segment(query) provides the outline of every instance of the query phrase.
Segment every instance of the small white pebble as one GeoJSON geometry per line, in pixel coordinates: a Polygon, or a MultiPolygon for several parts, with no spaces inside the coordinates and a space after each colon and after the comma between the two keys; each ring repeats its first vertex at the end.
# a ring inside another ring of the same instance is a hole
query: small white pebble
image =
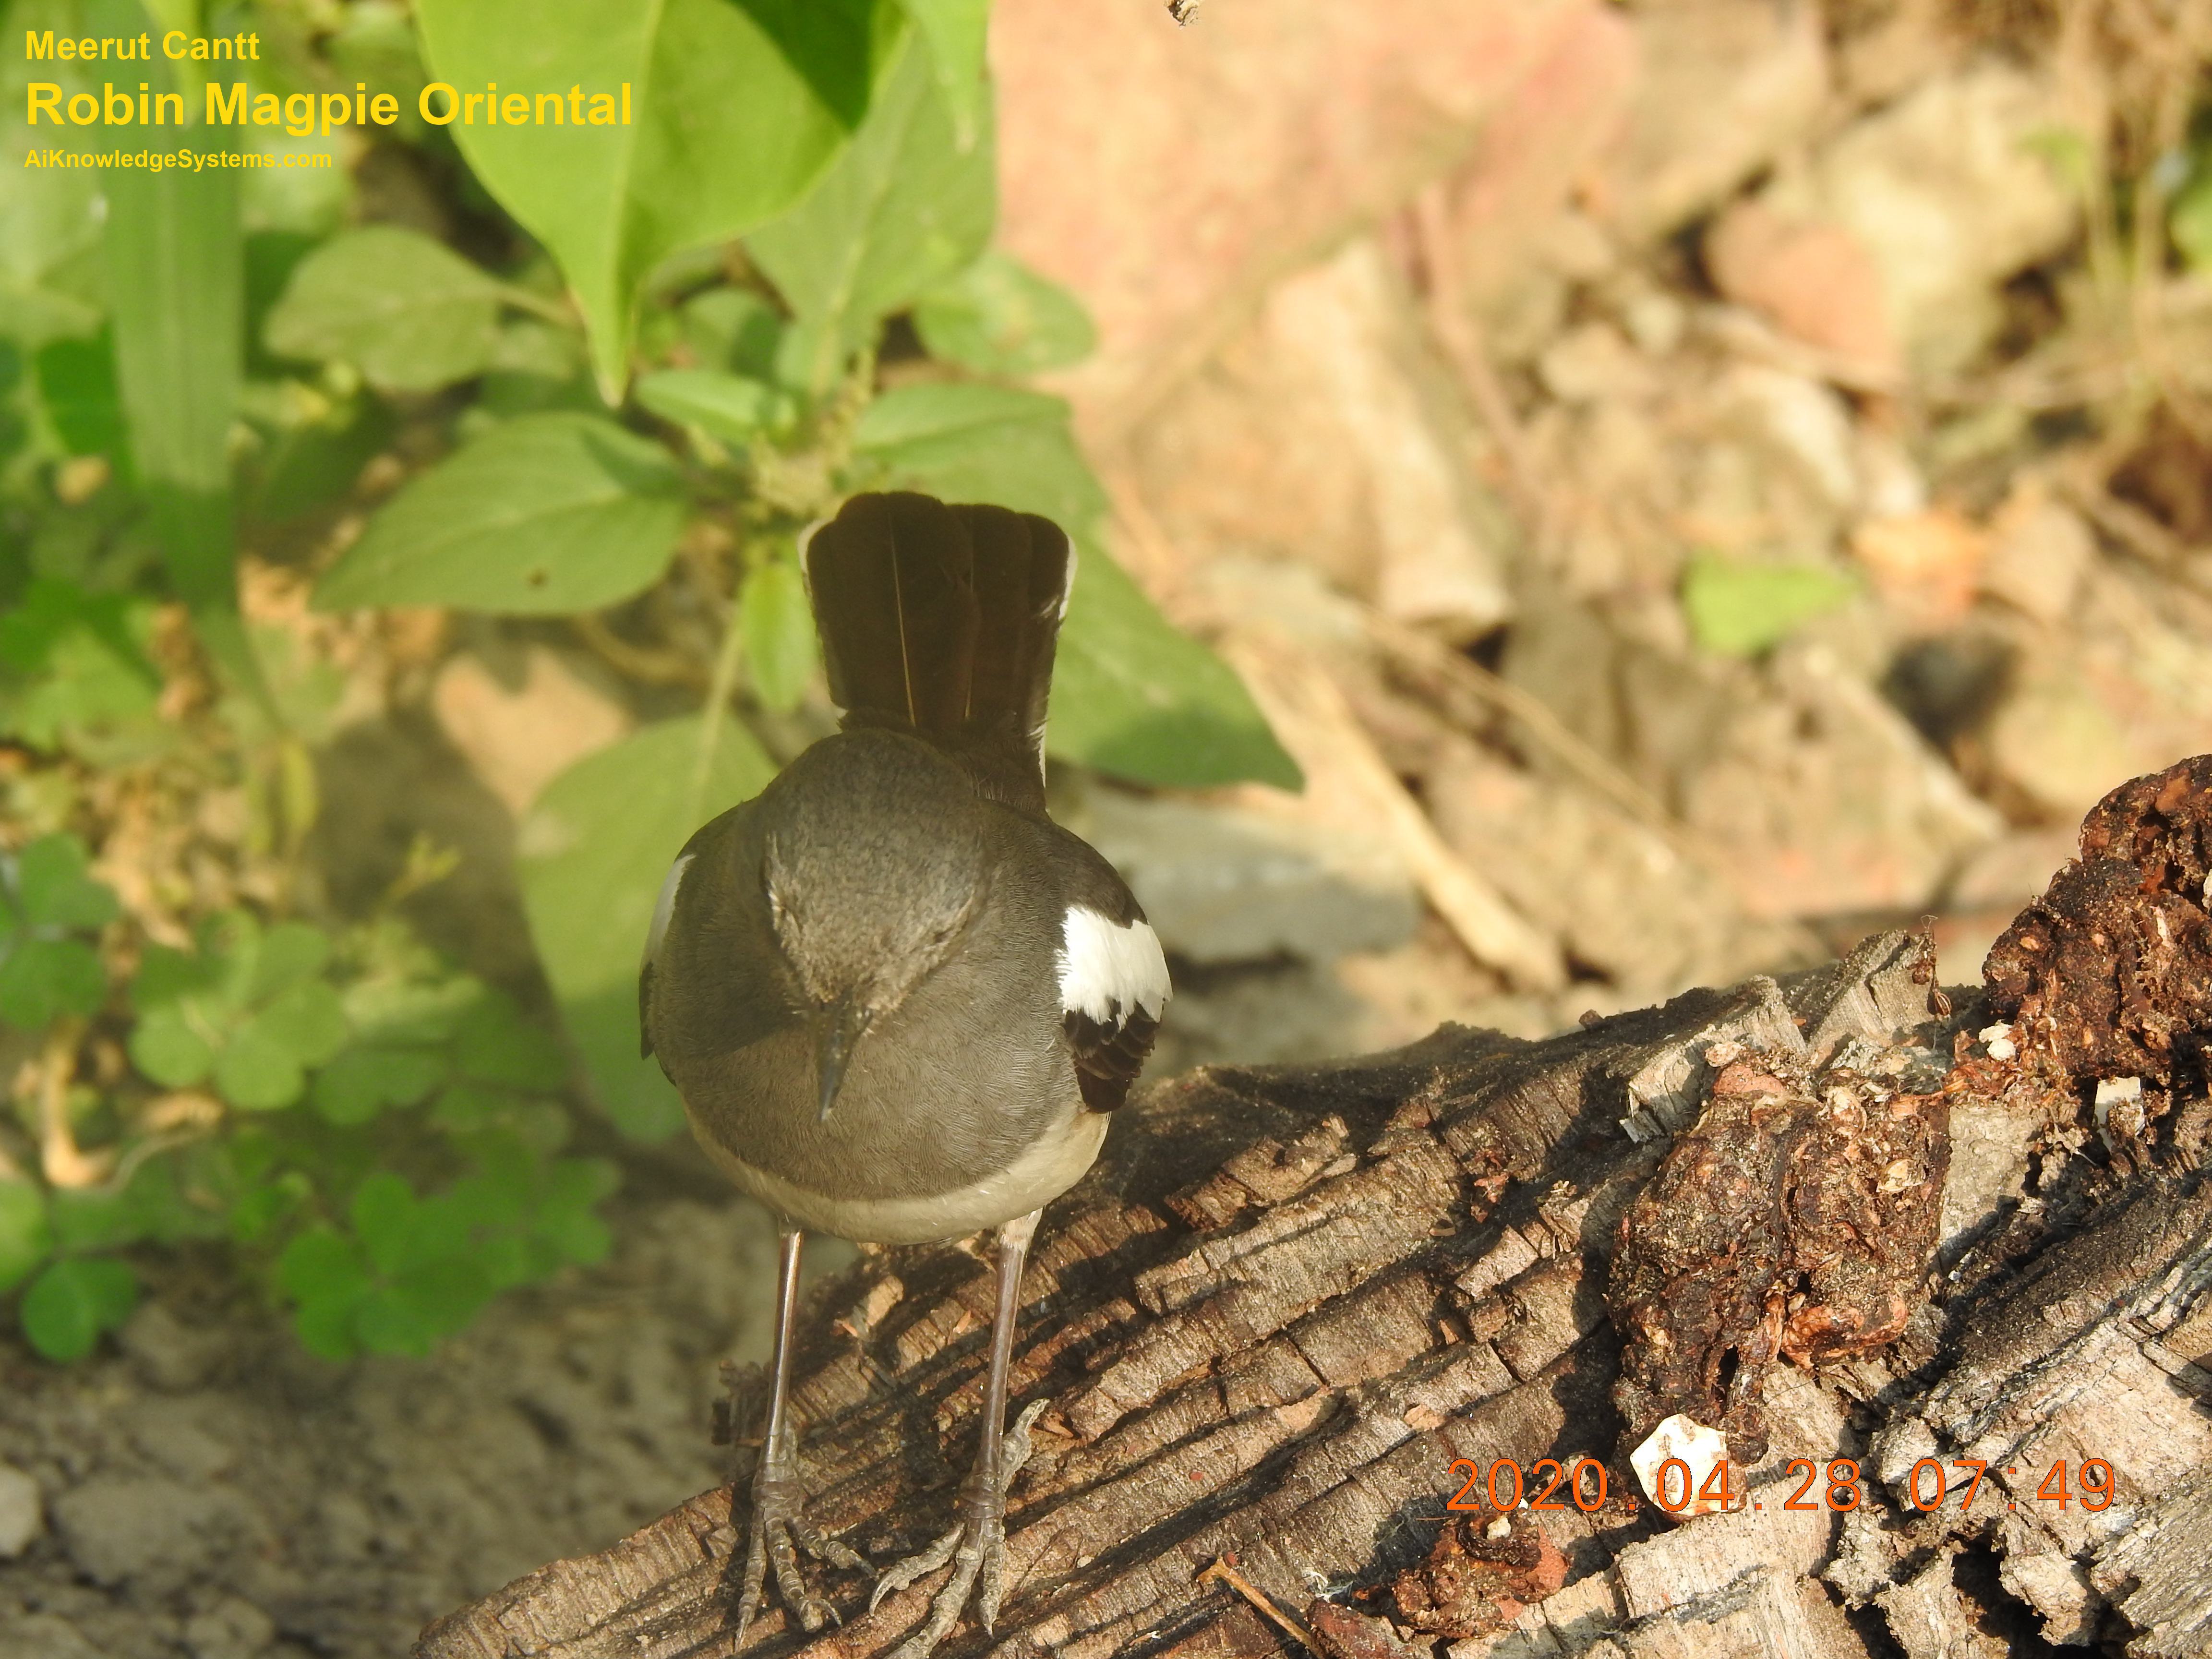
{"type": "Polygon", "coordinates": [[[2008,1060],[2015,1058],[2018,1053],[2013,1027],[2008,1024],[2000,1023],[1984,1028],[1978,1035],[1978,1039],[1983,1045],[1990,1058],[1999,1060],[2008,1060]]]}
{"type": "Polygon", "coordinates": [[[1485,1537],[1493,1541],[1501,1540],[1510,1536],[1511,1530],[1510,1522],[1508,1516],[1501,1515],[1484,1528],[1485,1537]]]}
{"type": "Polygon", "coordinates": [[[45,1529],[41,1493],[34,1479],[10,1465],[0,1464],[0,1560],[17,1558],[45,1529]]]}
{"type": "Polygon", "coordinates": [[[1629,1459],[1648,1499],[1680,1520],[1723,1509],[1719,1498],[1697,1496],[1715,1469],[1728,1457],[1728,1442],[1721,1431],[1699,1424],[1685,1414],[1676,1413],[1662,1420],[1629,1459]],[[1660,1479],[1663,1465],[1670,1459],[1680,1459],[1689,1471],[1686,1493],[1678,1473],[1670,1479],[1668,1497],[1688,1498],[1687,1506],[1668,1512],[1661,1503],[1660,1479]]]}

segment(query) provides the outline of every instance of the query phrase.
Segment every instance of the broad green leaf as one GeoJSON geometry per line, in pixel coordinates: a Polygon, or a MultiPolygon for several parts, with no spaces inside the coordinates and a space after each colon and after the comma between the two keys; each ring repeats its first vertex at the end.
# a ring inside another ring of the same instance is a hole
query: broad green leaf
{"type": "Polygon", "coordinates": [[[297,1054],[277,1034],[257,1021],[250,1021],[233,1034],[215,1058],[214,1079],[217,1091],[232,1106],[245,1111],[276,1110],[295,1103],[304,1091],[307,1074],[297,1054]]]}
{"type": "Polygon", "coordinates": [[[392,225],[373,225],[340,234],[303,259],[268,319],[264,335],[269,349],[278,356],[313,361],[342,360],[354,363],[372,384],[394,390],[427,390],[479,374],[491,363],[498,343],[499,282],[429,237],[392,225]]]}
{"type": "Polygon", "coordinates": [[[1051,753],[1122,777],[1161,787],[1206,787],[1250,779],[1297,791],[1304,782],[1297,764],[1279,744],[1243,682],[1212,650],[1170,625],[1121,568],[1099,549],[1084,550],[1060,642],[1046,737],[1051,753]]]}
{"type": "Polygon", "coordinates": [[[325,981],[316,980],[292,986],[277,994],[252,1019],[246,1030],[258,1031],[306,1066],[326,1064],[343,1046],[349,1035],[337,992],[325,981]]]}
{"type": "Polygon", "coordinates": [[[1061,400],[1031,392],[976,385],[934,385],[893,390],[870,405],[855,428],[855,454],[887,473],[890,483],[925,489],[949,501],[992,502],[1045,515],[1068,531],[1081,556],[1060,639],[1047,739],[1052,753],[1133,780],[1164,786],[1209,787],[1250,778],[1297,789],[1302,776],[1231,669],[1202,645],[1171,627],[1107,554],[1102,543],[1106,498],[1074,445],[1061,400]]]}
{"type": "Polygon", "coordinates": [[[767,379],[773,372],[778,344],[784,328],[783,319],[769,301],[747,289],[718,286],[687,300],[680,309],[683,338],[702,367],[728,370],[751,379],[767,379]]]}
{"type": "Polygon", "coordinates": [[[680,1104],[654,1061],[641,1059],[637,1014],[637,971],[652,908],[668,866],[684,842],[708,818],[760,791],[774,775],[775,766],[744,728],[726,719],[703,776],[699,767],[702,722],[688,718],[649,726],[570,767],[548,785],[523,822],[518,844],[520,883],[534,941],[573,1041],[604,1107],[623,1131],[641,1139],[663,1136],[683,1122],[680,1104]]]}
{"type": "Polygon", "coordinates": [[[43,1188],[34,1181],[11,1178],[0,1180],[0,1294],[11,1290],[47,1256],[52,1243],[43,1188]]]}
{"type": "Polygon", "coordinates": [[[70,1363],[88,1354],[101,1334],[119,1326],[136,1305],[139,1287],[128,1266],[110,1259],[68,1258],[51,1264],[26,1290],[19,1308],[19,1320],[27,1340],[40,1355],[57,1363],[70,1363]]]}
{"type": "Polygon", "coordinates": [[[89,1016],[99,1009],[106,996],[106,979],[97,952],[81,941],[27,938],[0,943],[0,1020],[23,1030],[39,1031],[60,1015],[89,1016]]]}
{"type": "Polygon", "coordinates": [[[1685,573],[1681,599],[1693,638],[1701,649],[1721,655],[1751,656],[1770,648],[1814,617],[1844,604],[1859,592],[1858,584],[1844,573],[1817,567],[1746,563],[1708,554],[1693,557],[1685,573]]]}
{"type": "Polygon", "coordinates": [[[798,207],[747,238],[747,249],[801,320],[815,325],[812,361],[805,366],[805,386],[817,393],[829,388],[849,353],[871,342],[882,319],[974,259],[988,242],[995,217],[995,161],[988,135],[963,151],[924,47],[908,44],[845,155],[798,207]]]}
{"type": "Polygon", "coordinates": [[[817,660],[817,638],[804,580],[794,562],[777,558],[763,561],[747,572],[740,592],[742,640],[749,682],[763,706],[779,713],[795,708],[813,674],[817,660]]]}
{"type": "Polygon", "coordinates": [[[686,509],[677,471],[665,451],[599,416],[556,411],[519,417],[494,428],[409,483],[317,586],[314,603],[322,609],[410,604],[448,605],[513,614],[548,614],[593,609],[628,598],[655,581],[672,557],[686,509]]]}
{"type": "Polygon", "coordinates": [[[970,147],[989,115],[989,89],[987,76],[986,53],[989,0],[903,0],[906,10],[916,24],[927,45],[940,94],[952,115],[957,141],[963,150],[970,147]]]}
{"type": "Polygon", "coordinates": [[[875,0],[836,0],[805,9],[791,0],[735,4],[729,0],[419,0],[415,11],[432,73],[459,88],[479,88],[492,82],[533,100],[550,93],[545,125],[514,125],[457,118],[447,128],[487,189],[555,255],[586,318],[602,395],[617,403],[628,377],[637,289],[647,273],[672,252],[742,234],[795,202],[832,160],[858,115],[840,81],[826,96],[818,82],[824,73],[797,40],[819,38],[828,16],[866,15],[872,56],[883,52],[884,30],[875,0]],[[550,120],[554,102],[564,105],[561,124],[550,120]]]}
{"type": "Polygon", "coordinates": [[[676,369],[642,377],[636,387],[637,400],[648,410],[676,423],[697,426],[724,442],[744,445],[791,417],[791,399],[781,390],[761,380],[713,369],[676,369]]]}
{"type": "Polygon", "coordinates": [[[1093,349],[1097,338],[1089,316],[1076,297],[1006,254],[993,251],[919,300],[913,319],[922,342],[933,356],[987,374],[1021,377],[1079,362],[1093,349]]]}

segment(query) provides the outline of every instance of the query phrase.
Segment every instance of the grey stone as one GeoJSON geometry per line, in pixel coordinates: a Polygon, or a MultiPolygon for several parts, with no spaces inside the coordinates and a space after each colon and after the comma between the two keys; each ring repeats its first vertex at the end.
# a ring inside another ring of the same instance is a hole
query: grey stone
{"type": "Polygon", "coordinates": [[[188,1486],[164,1478],[99,1475],[64,1494],[52,1504],[53,1520],[71,1557],[87,1577],[105,1586],[132,1583],[155,1589],[177,1586],[204,1577],[225,1553],[249,1529],[246,1508],[234,1492],[188,1486]]]}
{"type": "Polygon", "coordinates": [[[1125,875],[1169,952],[1198,963],[1252,962],[1285,953],[1324,963],[1358,951],[1389,949],[1410,937],[1420,915],[1411,877],[1390,849],[1364,839],[1239,807],[1139,797],[1100,787],[1087,796],[1078,830],[1125,875]]]}
{"type": "Polygon", "coordinates": [[[52,1613],[29,1613],[0,1621],[0,1651],[11,1659],[105,1659],[99,1650],[67,1620],[52,1613]]]}
{"type": "Polygon", "coordinates": [[[0,1560],[17,1558],[44,1531],[45,1522],[40,1491],[34,1479],[11,1466],[0,1463],[0,1560]]]}
{"type": "Polygon", "coordinates": [[[237,1596],[225,1596],[210,1607],[191,1615],[184,1624],[184,1643],[195,1659],[256,1659],[270,1647],[276,1632],[269,1614],[251,1602],[237,1596]]]}
{"type": "Polygon", "coordinates": [[[118,1334],[118,1342],[142,1376],[153,1386],[167,1390],[183,1391],[197,1388],[208,1381],[221,1361],[228,1340],[223,1332],[191,1327],[182,1321],[163,1304],[151,1300],[141,1305],[118,1334]]]}

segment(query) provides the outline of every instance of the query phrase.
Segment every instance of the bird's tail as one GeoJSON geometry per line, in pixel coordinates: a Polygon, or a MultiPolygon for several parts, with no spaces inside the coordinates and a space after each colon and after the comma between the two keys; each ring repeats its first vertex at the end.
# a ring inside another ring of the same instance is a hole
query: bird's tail
{"type": "Polygon", "coordinates": [[[1008,752],[1025,758],[1031,781],[1041,775],[1042,736],[1056,639],[1074,568],[1068,538],[1048,519],[986,505],[949,506],[925,495],[896,493],[857,495],[808,538],[803,556],[832,697],[848,714],[846,724],[896,726],[956,749],[1008,752]]]}

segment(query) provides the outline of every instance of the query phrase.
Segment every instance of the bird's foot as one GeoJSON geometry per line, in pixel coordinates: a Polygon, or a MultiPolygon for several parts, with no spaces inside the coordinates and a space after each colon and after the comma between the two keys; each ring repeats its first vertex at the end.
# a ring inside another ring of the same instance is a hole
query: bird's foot
{"type": "Polygon", "coordinates": [[[962,1519],[926,1548],[889,1568],[878,1581],[871,1597],[871,1611],[887,1597],[951,1562],[953,1573],[932,1599],[927,1620],[890,1656],[890,1659],[926,1659],[950,1631],[974,1592],[979,1620],[985,1632],[992,1632],[1006,1587],[1006,1554],[1003,1516],[1008,1487],[1030,1453],[1030,1429],[1048,1402],[1039,1400],[1025,1408],[1006,1434],[995,1473],[978,1468],[962,1495],[962,1519]]]}
{"type": "Polygon", "coordinates": [[[805,1493],[797,1474],[795,1460],[787,1449],[780,1457],[764,1456],[754,1482],[752,1511],[733,1647],[741,1646],[763,1600],[767,1565],[772,1560],[780,1599],[810,1634],[838,1620],[834,1610],[809,1590],[799,1569],[799,1553],[842,1568],[866,1571],[870,1565],[857,1552],[807,1521],[804,1515],[805,1493]]]}

